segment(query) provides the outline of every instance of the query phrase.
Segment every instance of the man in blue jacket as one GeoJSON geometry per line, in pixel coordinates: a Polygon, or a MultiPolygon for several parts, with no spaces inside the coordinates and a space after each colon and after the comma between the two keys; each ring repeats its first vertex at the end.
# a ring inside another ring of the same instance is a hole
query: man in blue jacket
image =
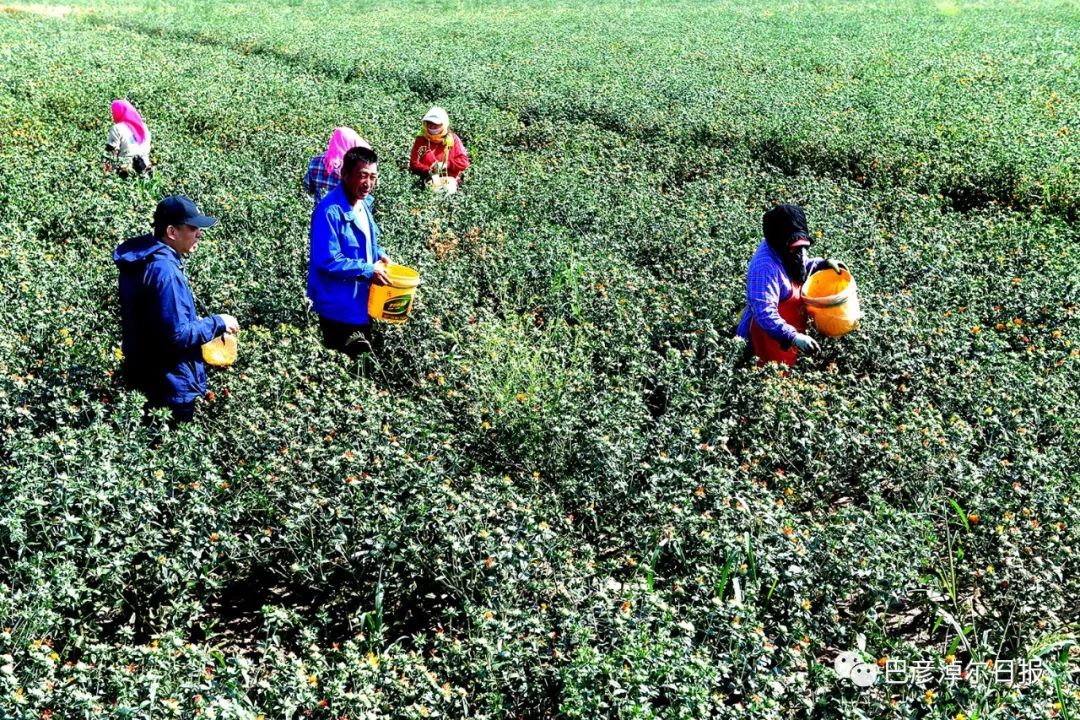
{"type": "Polygon", "coordinates": [[[192,421],[196,399],[206,394],[206,375],[201,353],[201,345],[225,333],[237,333],[240,327],[232,315],[216,315],[202,319],[196,314],[194,299],[185,275],[182,257],[195,250],[205,228],[216,225],[217,219],[202,215],[191,200],[182,196],[169,196],[159,203],[154,214],[154,233],[128,239],[114,251],[113,258],[118,267],[125,379],[129,387],[143,392],[152,407],[169,407],[176,422],[192,421]]]}
{"type": "Polygon", "coordinates": [[[371,195],[377,180],[377,154],[370,148],[354,147],[345,154],[341,170],[342,182],[321,200],[313,212],[310,231],[310,257],[307,285],[307,293],[318,316],[324,344],[329,348],[340,350],[354,357],[370,346],[370,319],[368,313],[368,295],[371,284],[385,285],[389,283],[386,267],[390,260],[378,243],[379,230],[370,211],[374,201],[371,195]]]}

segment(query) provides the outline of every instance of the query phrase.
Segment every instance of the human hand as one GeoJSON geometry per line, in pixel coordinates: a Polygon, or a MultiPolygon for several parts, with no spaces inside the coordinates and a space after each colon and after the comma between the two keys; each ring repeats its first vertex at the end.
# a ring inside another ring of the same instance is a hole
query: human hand
{"type": "Polygon", "coordinates": [[[437,162],[437,159],[433,151],[430,150],[424,154],[421,159],[421,163],[425,165],[430,166],[437,162]]]}
{"type": "Polygon", "coordinates": [[[387,266],[391,264],[391,260],[389,256],[384,253],[379,256],[379,262],[387,266]]]}
{"type": "Polygon", "coordinates": [[[847,270],[847,266],[842,262],[829,258],[825,258],[822,263],[822,267],[832,269],[838,274],[842,274],[842,270],[847,270]]]}
{"type": "Polygon", "coordinates": [[[225,332],[230,335],[238,333],[240,328],[237,320],[234,316],[226,314],[218,315],[223,321],[225,325],[225,332]]]}
{"type": "Polygon", "coordinates": [[[446,162],[435,162],[431,167],[431,175],[445,175],[446,171],[446,162]]]}
{"type": "Polygon", "coordinates": [[[814,354],[820,350],[819,344],[812,338],[806,334],[798,333],[792,343],[801,351],[810,354],[814,354]]]}
{"type": "Polygon", "coordinates": [[[375,264],[372,278],[372,282],[377,285],[384,286],[390,284],[390,281],[386,265],[380,264],[375,264]]]}
{"type": "Polygon", "coordinates": [[[103,172],[106,176],[107,175],[111,173],[113,169],[113,167],[111,163],[105,162],[103,168],[103,172]]]}

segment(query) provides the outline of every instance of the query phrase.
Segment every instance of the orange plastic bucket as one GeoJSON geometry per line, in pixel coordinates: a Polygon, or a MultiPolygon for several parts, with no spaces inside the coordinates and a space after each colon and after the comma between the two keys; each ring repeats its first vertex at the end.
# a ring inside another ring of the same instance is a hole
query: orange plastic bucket
{"type": "Polygon", "coordinates": [[[233,364],[237,358],[238,350],[236,334],[225,334],[202,345],[201,350],[203,359],[207,364],[217,367],[227,367],[233,364]]]}
{"type": "Polygon", "coordinates": [[[838,337],[846,334],[856,328],[863,315],[860,309],[855,280],[845,268],[838,273],[830,268],[815,271],[802,287],[802,297],[807,309],[818,331],[827,336],[838,337]]]}
{"type": "Polygon", "coordinates": [[[368,301],[368,312],[371,319],[392,323],[402,323],[406,321],[413,304],[420,281],[418,272],[410,267],[391,263],[386,268],[391,284],[383,286],[371,284],[368,301]]]}

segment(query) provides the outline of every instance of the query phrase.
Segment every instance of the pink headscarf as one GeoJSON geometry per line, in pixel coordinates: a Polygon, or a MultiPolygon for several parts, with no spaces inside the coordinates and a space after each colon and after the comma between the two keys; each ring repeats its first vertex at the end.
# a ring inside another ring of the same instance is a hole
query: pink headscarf
{"type": "Polygon", "coordinates": [[[140,115],[131,103],[125,100],[114,100],[111,106],[113,119],[114,123],[120,123],[126,125],[132,130],[136,143],[140,144],[143,143],[148,135],[148,130],[140,115]]]}
{"type": "Polygon", "coordinates": [[[358,146],[370,148],[369,144],[354,130],[348,127],[338,127],[334,132],[329,142],[328,147],[323,159],[324,168],[330,173],[339,174],[343,163],[344,155],[351,149],[358,146]]]}

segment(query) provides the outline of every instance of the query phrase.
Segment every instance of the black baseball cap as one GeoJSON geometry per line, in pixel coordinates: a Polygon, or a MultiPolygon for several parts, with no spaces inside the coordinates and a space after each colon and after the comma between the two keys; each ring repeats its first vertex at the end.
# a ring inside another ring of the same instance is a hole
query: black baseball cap
{"type": "Polygon", "coordinates": [[[175,226],[185,224],[200,228],[208,228],[213,226],[218,222],[217,218],[212,217],[201,214],[193,201],[184,196],[176,195],[166,197],[159,202],[154,213],[153,219],[155,230],[163,231],[169,225],[175,226]]]}

